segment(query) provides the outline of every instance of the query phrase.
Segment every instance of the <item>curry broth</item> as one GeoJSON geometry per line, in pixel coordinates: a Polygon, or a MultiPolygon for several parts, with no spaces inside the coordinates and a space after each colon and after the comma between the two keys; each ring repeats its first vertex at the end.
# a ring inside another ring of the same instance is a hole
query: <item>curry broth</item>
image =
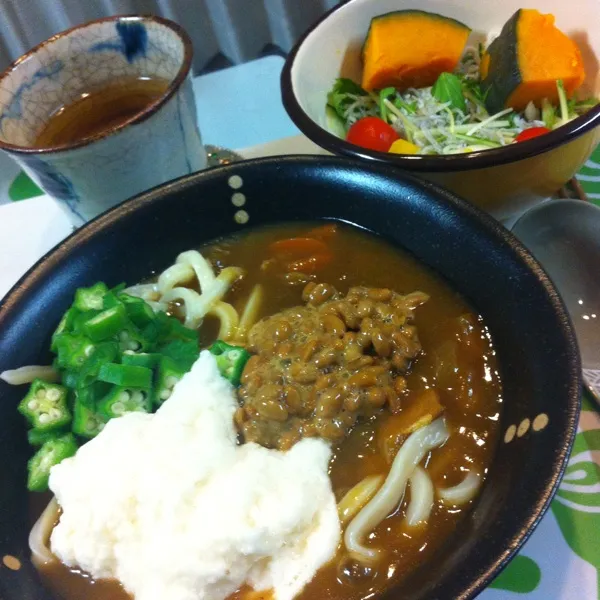
{"type": "MultiPolygon", "coordinates": [[[[376,237],[349,226],[340,226],[327,242],[334,259],[318,271],[317,281],[331,283],[343,294],[352,286],[386,287],[403,294],[418,290],[429,294],[430,300],[416,309],[416,323],[423,350],[407,377],[408,391],[402,402],[405,407],[416,401],[419,393],[430,387],[438,389],[451,436],[446,444],[428,455],[425,462],[435,486],[446,487],[460,483],[466,471],[474,468],[484,475],[491,461],[497,439],[502,398],[495,353],[488,333],[477,314],[448,284],[409,255],[389,245],[376,237]]],[[[323,567],[298,597],[303,600],[314,598],[347,600],[371,597],[427,559],[452,531],[469,508],[445,507],[437,500],[427,525],[409,528],[404,521],[405,508],[411,489],[396,512],[384,520],[369,538],[373,546],[385,549],[384,557],[375,569],[356,568],[340,552],[332,562],[323,567]]],[[[281,271],[264,264],[270,243],[288,237],[305,236],[312,226],[302,224],[271,227],[228,238],[202,248],[203,255],[219,268],[232,265],[244,268],[247,274],[225,298],[241,311],[253,286],[260,282],[266,290],[259,317],[271,315],[283,309],[302,304],[303,281],[300,275],[285,279],[281,271]]],[[[333,487],[337,499],[367,475],[388,473],[390,465],[380,448],[390,414],[385,410],[374,420],[357,426],[335,451],[330,468],[333,487]]],[[[116,582],[96,582],[59,564],[43,567],[42,574],[49,586],[65,600],[124,600],[130,598],[116,582]]],[[[216,325],[207,320],[200,329],[202,345],[210,344],[216,336],[216,325]]],[[[237,593],[231,598],[237,600],[248,596],[237,593]]],[[[256,598],[267,598],[269,594],[256,594],[256,598]]]]}

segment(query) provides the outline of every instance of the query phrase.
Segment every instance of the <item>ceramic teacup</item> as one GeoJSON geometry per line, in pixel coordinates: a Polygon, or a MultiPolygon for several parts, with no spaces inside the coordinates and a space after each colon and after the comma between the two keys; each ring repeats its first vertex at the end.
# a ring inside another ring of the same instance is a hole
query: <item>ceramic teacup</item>
{"type": "Polygon", "coordinates": [[[152,16],[119,16],[90,22],[59,34],[37,46],[14,63],[0,78],[0,148],[10,154],[43,190],[63,203],[77,226],[122,201],[143,191],[206,166],[206,155],[198,128],[190,72],[192,57],[192,42],[181,27],[165,19],[152,16]],[[68,107],[90,90],[101,90],[120,81],[151,78],[165,80],[165,89],[137,113],[92,135],[61,144],[38,147],[39,134],[62,107],[68,107]]]}

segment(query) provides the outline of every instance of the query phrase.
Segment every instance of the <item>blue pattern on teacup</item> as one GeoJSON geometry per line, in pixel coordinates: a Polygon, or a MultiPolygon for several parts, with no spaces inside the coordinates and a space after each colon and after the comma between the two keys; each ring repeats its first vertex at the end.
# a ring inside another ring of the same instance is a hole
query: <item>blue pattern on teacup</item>
{"type": "Polygon", "coordinates": [[[89,50],[91,52],[111,51],[120,52],[124,55],[129,63],[133,62],[137,57],[145,56],[148,42],[148,37],[146,29],[144,25],[140,23],[117,22],[116,25],[116,30],[119,36],[118,40],[105,41],[92,45],[89,50]]]}
{"type": "Polygon", "coordinates": [[[58,171],[49,163],[34,155],[26,155],[21,158],[22,162],[27,166],[29,171],[45,190],[54,197],[64,202],[68,208],[75,217],[83,222],[85,220],[78,208],[80,199],[71,181],[62,173],[58,171]]]}
{"type": "Polygon", "coordinates": [[[30,91],[36,84],[45,79],[54,79],[64,69],[64,65],[63,61],[57,59],[35,71],[31,77],[20,85],[14,93],[12,98],[0,116],[0,135],[2,135],[4,121],[7,119],[21,119],[23,115],[23,97],[24,93],[30,91]]]}

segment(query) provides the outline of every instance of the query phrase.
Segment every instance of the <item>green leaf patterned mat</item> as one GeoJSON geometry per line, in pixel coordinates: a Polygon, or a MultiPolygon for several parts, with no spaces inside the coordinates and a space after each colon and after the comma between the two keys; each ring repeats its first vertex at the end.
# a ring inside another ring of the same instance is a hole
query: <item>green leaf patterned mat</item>
{"type": "Polygon", "coordinates": [[[596,204],[600,205],[600,145],[595,151],[590,159],[586,163],[579,172],[577,177],[589,199],[596,204]]]}
{"type": "Polygon", "coordinates": [[[22,170],[13,181],[8,190],[8,195],[11,201],[25,200],[45,194],[22,170]]]}

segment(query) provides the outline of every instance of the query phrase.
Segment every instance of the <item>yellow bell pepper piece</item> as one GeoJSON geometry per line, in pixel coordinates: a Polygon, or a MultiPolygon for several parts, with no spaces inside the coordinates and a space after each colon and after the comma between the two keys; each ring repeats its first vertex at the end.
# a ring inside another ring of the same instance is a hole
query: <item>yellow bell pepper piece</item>
{"type": "Polygon", "coordinates": [[[420,149],[418,146],[406,140],[402,139],[397,139],[391,146],[387,152],[393,153],[402,154],[418,154],[420,149]]]}

